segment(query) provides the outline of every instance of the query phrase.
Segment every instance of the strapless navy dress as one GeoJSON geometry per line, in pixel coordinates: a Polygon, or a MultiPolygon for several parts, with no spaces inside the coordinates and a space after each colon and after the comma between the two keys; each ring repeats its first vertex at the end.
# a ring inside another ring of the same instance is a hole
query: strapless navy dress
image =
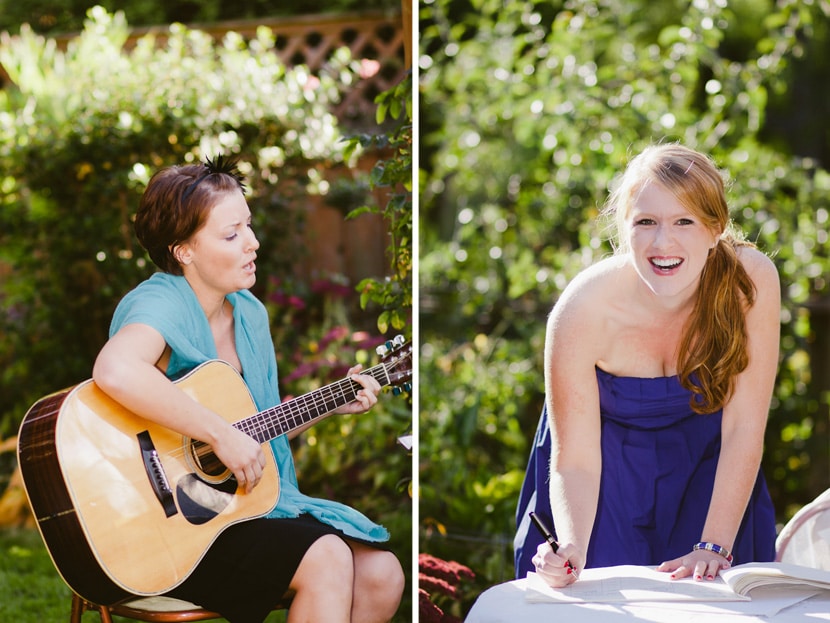
{"type": "MultiPolygon", "coordinates": [[[[689,553],[700,539],[710,501],[721,443],[721,411],[705,415],[696,414],[689,405],[690,392],[681,385],[677,376],[653,378],[618,377],[597,369],[601,417],[601,448],[603,465],[596,516],[587,554],[587,568],[627,564],[656,565],[689,553]]],[[[517,509],[517,531],[514,541],[514,559],[517,578],[522,578],[535,568],[531,560],[543,538],[527,518],[531,510],[556,530],[549,499],[549,466],[551,442],[547,416],[544,409],[537,429],[517,509]]],[[[760,469],[732,551],[734,564],[773,561],[775,554],[775,512],[760,469]]]]}

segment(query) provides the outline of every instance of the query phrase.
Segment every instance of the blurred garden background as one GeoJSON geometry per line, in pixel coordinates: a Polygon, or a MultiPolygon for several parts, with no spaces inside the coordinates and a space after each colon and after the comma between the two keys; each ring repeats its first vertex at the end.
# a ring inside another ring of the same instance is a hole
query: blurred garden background
{"type": "MultiPolygon", "coordinates": [[[[374,366],[376,345],[399,334],[412,338],[412,147],[411,4],[399,0],[243,1],[146,0],[86,2],[79,0],[0,1],[0,366],[0,620],[20,623],[67,620],[71,595],[53,568],[29,514],[16,465],[15,434],[26,411],[38,398],[89,378],[94,357],[106,339],[110,317],[120,297],[155,270],[132,234],[132,217],[148,177],[161,166],[197,161],[221,153],[239,156],[260,246],[255,293],[269,309],[284,399],[338,380],[355,361],[374,366]]],[[[407,572],[412,568],[412,455],[397,439],[412,432],[411,397],[387,393],[369,415],[331,418],[297,440],[295,454],[302,491],[350,503],[390,529],[391,545],[407,572]]],[[[409,589],[395,621],[411,621],[409,589]]]]}
{"type": "MultiPolygon", "coordinates": [[[[781,523],[830,485],[828,406],[830,402],[830,175],[830,128],[825,119],[830,92],[830,4],[824,0],[558,0],[507,2],[500,0],[422,0],[419,15],[419,280],[420,552],[470,567],[475,578],[443,569],[456,586],[427,585],[433,602],[448,621],[463,615],[484,587],[513,578],[512,546],[517,498],[543,401],[542,352],[546,317],[565,285],[579,271],[611,250],[595,220],[613,178],[644,145],[676,140],[712,155],[732,178],[728,194],[735,222],[774,259],[780,272],[783,299],[780,370],[769,420],[763,466],[781,523]]],[[[441,620],[437,611],[421,620],[441,620]]]]}

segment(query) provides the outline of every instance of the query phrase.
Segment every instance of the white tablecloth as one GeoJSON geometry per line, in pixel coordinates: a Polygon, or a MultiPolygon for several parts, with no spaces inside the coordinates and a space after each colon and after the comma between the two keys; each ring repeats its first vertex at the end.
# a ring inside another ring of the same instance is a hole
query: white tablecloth
{"type": "Polygon", "coordinates": [[[762,598],[753,595],[752,602],[691,603],[687,602],[585,603],[581,604],[563,603],[534,603],[527,600],[526,595],[529,580],[524,579],[503,583],[490,588],[480,595],[465,619],[465,623],[550,623],[558,621],[570,623],[630,623],[634,621],[646,621],[652,623],[699,623],[703,621],[717,623],[811,623],[830,622],[830,591],[824,591],[786,607],[772,616],[758,613],[764,611],[764,599],[778,599],[773,594],[762,598]]]}

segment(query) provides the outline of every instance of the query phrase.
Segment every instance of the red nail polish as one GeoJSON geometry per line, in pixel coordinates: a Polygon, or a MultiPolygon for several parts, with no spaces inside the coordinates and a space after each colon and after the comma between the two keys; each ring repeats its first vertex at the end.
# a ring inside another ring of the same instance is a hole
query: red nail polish
{"type": "Polygon", "coordinates": [[[695,580],[701,580],[702,578],[702,576],[698,574],[695,574],[695,580]]]}
{"type": "Polygon", "coordinates": [[[710,580],[714,580],[714,576],[710,574],[708,576],[707,574],[707,579],[710,580]]]}

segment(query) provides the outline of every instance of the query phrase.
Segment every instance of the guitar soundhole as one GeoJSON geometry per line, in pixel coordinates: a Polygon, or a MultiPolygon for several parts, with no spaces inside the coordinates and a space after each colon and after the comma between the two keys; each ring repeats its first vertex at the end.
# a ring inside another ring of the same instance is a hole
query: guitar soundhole
{"type": "Polygon", "coordinates": [[[231,475],[229,470],[218,458],[213,451],[210,445],[199,441],[191,440],[189,446],[189,453],[194,468],[209,482],[214,482],[226,480],[231,475]]]}

